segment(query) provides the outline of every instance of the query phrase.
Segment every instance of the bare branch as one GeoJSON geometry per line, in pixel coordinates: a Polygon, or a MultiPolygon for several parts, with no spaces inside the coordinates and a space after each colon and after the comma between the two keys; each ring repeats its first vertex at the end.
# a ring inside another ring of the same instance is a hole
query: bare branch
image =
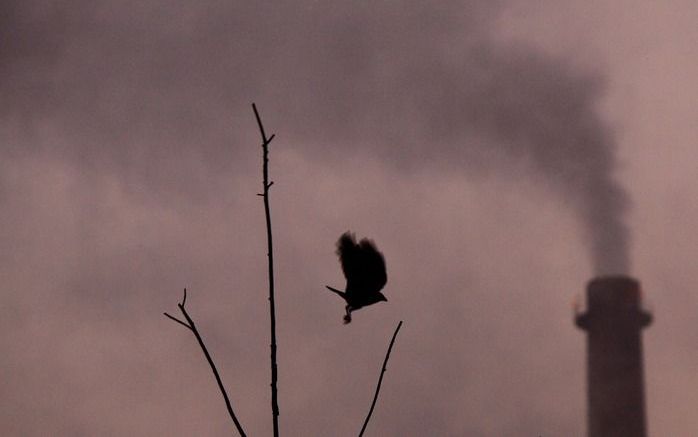
{"type": "Polygon", "coordinates": [[[184,326],[189,329],[192,329],[191,326],[190,326],[186,323],[173,316],[172,316],[166,312],[162,313],[167,317],[180,324],[184,326]]]}
{"type": "Polygon", "coordinates": [[[255,104],[253,102],[252,104],[253,110],[259,127],[263,142],[262,147],[265,149],[275,136],[273,133],[271,137],[267,138],[266,135],[263,125],[255,104]]]}
{"type": "Polygon", "coordinates": [[[263,193],[262,195],[264,203],[267,233],[268,253],[269,299],[270,304],[271,356],[271,396],[273,423],[273,433],[274,437],[279,437],[279,427],[278,420],[279,412],[277,390],[277,382],[278,378],[276,354],[277,356],[275,313],[274,288],[273,259],[272,229],[271,224],[271,217],[269,199],[269,189],[274,182],[269,182],[268,169],[268,145],[276,135],[267,138],[261,118],[255,104],[252,102],[252,106],[262,139],[263,157],[263,164],[262,168],[263,176],[263,193]]]}
{"type": "Polygon", "coordinates": [[[241,437],[247,437],[233,410],[232,405],[222,381],[216,367],[200,334],[194,322],[185,309],[186,297],[186,289],[185,287],[182,302],[177,305],[188,323],[186,323],[166,313],[164,315],[190,329],[196,338],[210,366],[226,404],[227,410],[237,429],[237,430],[241,437]]]}
{"type": "Polygon", "coordinates": [[[275,137],[275,134],[272,134],[269,138],[264,141],[262,145],[263,147],[268,146],[275,137]]]}
{"type": "Polygon", "coordinates": [[[395,330],[391,340],[385,357],[380,375],[374,396],[370,409],[366,417],[358,437],[362,437],[373,412],[378,396],[384,374],[386,371],[386,366],[394,343],[397,335],[401,327],[403,322],[401,320],[397,326],[395,330]]]}

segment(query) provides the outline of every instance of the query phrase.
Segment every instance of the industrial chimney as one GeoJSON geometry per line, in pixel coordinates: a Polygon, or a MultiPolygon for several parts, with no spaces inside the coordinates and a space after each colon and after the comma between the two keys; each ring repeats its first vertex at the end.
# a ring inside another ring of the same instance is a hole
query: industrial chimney
{"type": "Polygon", "coordinates": [[[588,437],[646,437],[646,427],[641,336],[641,329],[649,325],[652,319],[651,315],[642,307],[639,283],[634,279],[625,276],[597,277],[588,284],[586,311],[577,311],[575,315],[575,324],[587,332],[588,437]]]}

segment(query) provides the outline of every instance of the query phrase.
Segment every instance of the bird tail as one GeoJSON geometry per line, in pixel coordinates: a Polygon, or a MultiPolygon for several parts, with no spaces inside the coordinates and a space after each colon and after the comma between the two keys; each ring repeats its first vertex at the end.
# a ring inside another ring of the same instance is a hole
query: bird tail
{"type": "Polygon", "coordinates": [[[339,290],[332,287],[326,285],[326,288],[331,291],[337,294],[341,297],[346,300],[346,297],[345,292],[343,292],[339,290]]]}

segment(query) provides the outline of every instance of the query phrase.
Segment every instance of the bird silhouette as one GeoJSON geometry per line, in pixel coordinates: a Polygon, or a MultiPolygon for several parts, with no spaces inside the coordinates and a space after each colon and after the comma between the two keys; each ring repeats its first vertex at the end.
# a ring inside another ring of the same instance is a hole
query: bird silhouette
{"type": "Polygon", "coordinates": [[[354,234],[348,231],[338,239],[336,252],[339,257],[343,272],[347,281],[346,287],[344,292],[329,286],[325,287],[341,297],[346,301],[346,314],[343,322],[347,324],[351,322],[351,312],[361,308],[387,299],[380,291],[385,285],[387,281],[386,267],[383,255],[378,251],[373,241],[364,238],[357,243],[354,234]]]}

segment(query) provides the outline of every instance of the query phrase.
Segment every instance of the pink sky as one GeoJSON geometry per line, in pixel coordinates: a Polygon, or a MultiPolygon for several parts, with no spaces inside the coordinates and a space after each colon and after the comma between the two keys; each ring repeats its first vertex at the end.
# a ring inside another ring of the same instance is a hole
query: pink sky
{"type": "Polygon", "coordinates": [[[649,432],[656,436],[691,436],[698,433],[698,363],[697,234],[696,137],[698,6],[690,1],[531,2],[356,3],[298,2],[293,6],[217,1],[195,3],[152,0],[137,2],[80,1],[68,6],[37,1],[9,1],[0,6],[0,269],[4,313],[0,320],[0,435],[221,435],[232,430],[214,381],[192,335],[161,315],[175,310],[183,287],[189,288],[188,307],[216,361],[241,422],[250,436],[270,434],[268,331],[265,250],[259,142],[250,102],[257,102],[268,131],[278,134],[272,146],[272,208],[276,258],[280,423],[284,435],[355,435],[366,414],[390,335],[399,320],[404,320],[367,435],[585,436],[584,334],[573,326],[571,305],[596,271],[613,270],[620,240],[628,243],[629,272],[640,280],[656,322],[644,334],[649,432]],[[348,228],[373,239],[387,258],[389,302],[358,311],[349,326],[342,325],[343,304],[323,287],[344,285],[333,243],[348,228]],[[613,209],[614,187],[628,194],[627,208],[613,209]],[[607,229],[617,219],[629,231],[627,241],[607,229]]]}

